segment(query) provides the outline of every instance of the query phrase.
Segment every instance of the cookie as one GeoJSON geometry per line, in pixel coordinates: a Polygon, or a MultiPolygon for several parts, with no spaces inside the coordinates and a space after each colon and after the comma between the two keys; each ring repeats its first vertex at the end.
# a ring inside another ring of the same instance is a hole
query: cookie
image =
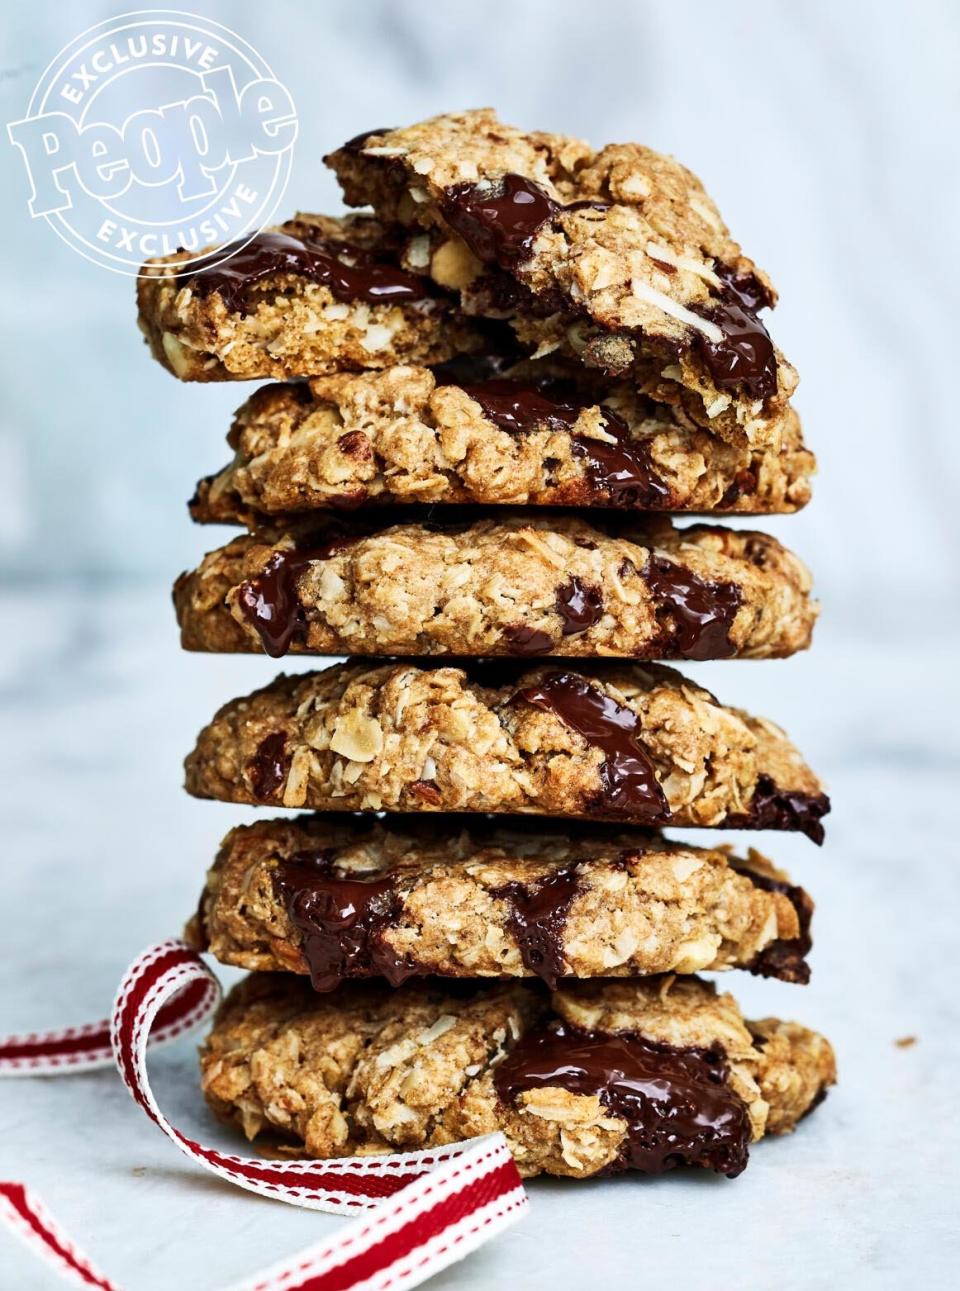
{"type": "Polygon", "coordinates": [[[349,526],[334,521],[303,531],[244,534],[206,556],[198,569],[177,579],[174,597],[184,648],[206,651],[265,651],[277,658],[286,653],[425,656],[549,656],[711,659],[733,657],[782,657],[808,647],[817,613],[807,569],[774,539],[759,533],[702,525],[678,531],[667,521],[590,523],[578,518],[518,512],[477,520],[349,526]]]}
{"type": "Polygon", "coordinates": [[[742,433],[761,444],[798,383],[796,373],[772,342],[759,313],[777,300],[768,276],[743,254],[699,180],[675,160],[633,143],[610,145],[597,152],[578,140],[543,132],[526,133],[499,122],[491,110],[442,115],[404,129],[373,131],[327,157],[351,206],[371,205],[382,219],[425,230],[408,253],[442,285],[458,292],[466,312],[509,319],[521,340],[541,353],[568,353],[609,373],[627,374],[652,397],[681,405],[690,418],[717,434],[742,433]]]}
{"type": "Polygon", "coordinates": [[[457,811],[587,817],[644,824],[800,830],[819,843],[829,805],[819,782],[779,728],[740,710],[722,706],[710,693],[668,667],[620,663],[578,664],[576,671],[551,665],[477,664],[469,668],[352,661],[318,672],[279,677],[263,689],[223,705],[186,759],[186,787],[192,795],[234,802],[329,810],[457,811]]]}
{"type": "Polygon", "coordinates": [[[722,438],[686,419],[680,408],[653,402],[625,381],[589,380],[585,369],[571,392],[556,383],[561,367],[540,362],[512,369],[513,375],[451,379],[445,372],[410,366],[262,387],[238,410],[228,438],[235,457],[222,471],[200,482],[190,508],[196,521],[254,524],[263,517],[376,503],[457,503],[499,505],[612,507],[637,510],[770,514],[795,512],[808,502],[816,458],[804,445],[799,419],[790,407],[780,414],[776,445],[753,447],[744,435],[722,438]]]}
{"type": "Polygon", "coordinates": [[[523,829],[435,818],[388,823],[305,817],[264,821],[231,829],[221,845],[187,938],[199,950],[210,950],[221,962],[252,970],[286,970],[309,975],[315,990],[332,991],[345,979],[383,976],[395,987],[414,976],[481,978],[540,977],[553,989],[560,978],[624,977],[738,968],[792,982],[807,982],[812,900],[755,851],[744,861],[726,852],[669,842],[653,833],[555,825],[523,829]]]}
{"type": "Polygon", "coordinates": [[[825,1038],[792,1022],[744,1020],[734,999],[695,977],[661,977],[609,983],[572,982],[550,996],[540,984],[471,985],[455,991],[446,983],[412,983],[397,990],[353,982],[324,997],[290,974],[256,974],[241,982],[228,997],[200,1054],[203,1091],[214,1113],[253,1139],[265,1132],[299,1146],[306,1157],[325,1158],[428,1148],[501,1129],[524,1177],[542,1173],[580,1178],[629,1170],[655,1174],[681,1166],[700,1167],[734,1177],[747,1165],[750,1144],[767,1134],[784,1134],[817,1105],[836,1078],[833,1051],[825,1038]]]}
{"type": "Polygon", "coordinates": [[[139,321],[154,356],[177,377],[186,381],[302,377],[405,363],[434,363],[485,344],[483,329],[458,315],[450,298],[427,277],[400,267],[390,238],[376,220],[363,216],[340,218],[302,214],[275,229],[259,233],[226,260],[217,259],[232,251],[231,247],[210,248],[206,264],[190,262],[186,252],[146,262],[137,283],[139,321]]]}

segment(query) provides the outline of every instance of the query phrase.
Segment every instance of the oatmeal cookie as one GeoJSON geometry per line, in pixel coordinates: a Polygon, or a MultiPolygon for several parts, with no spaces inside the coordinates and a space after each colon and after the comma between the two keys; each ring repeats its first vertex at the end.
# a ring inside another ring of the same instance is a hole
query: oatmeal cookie
{"type": "Polygon", "coordinates": [[[711,694],[668,667],[621,663],[578,664],[576,671],[546,665],[521,667],[504,661],[461,667],[352,661],[318,672],[279,677],[263,689],[225,704],[201,734],[186,761],[186,787],[193,795],[227,801],[326,810],[456,811],[589,817],[643,824],[801,830],[820,843],[829,803],[817,779],[778,726],[722,704],[711,694]]]}
{"type": "Polygon", "coordinates": [[[262,387],[238,410],[227,440],[235,455],[229,466],[199,482],[190,510],[197,521],[254,524],[269,516],[382,503],[457,503],[498,505],[615,507],[621,509],[741,514],[774,514],[795,512],[808,503],[815,458],[804,444],[799,419],[791,407],[780,414],[775,445],[754,447],[745,436],[720,438],[687,418],[680,407],[654,403],[627,382],[591,379],[585,369],[571,385],[571,369],[540,362],[514,367],[504,376],[473,375],[454,381],[444,372],[409,366],[262,387]]]}
{"type": "Polygon", "coordinates": [[[631,1169],[653,1175],[678,1166],[698,1166],[734,1177],[746,1166],[751,1142],[793,1129],[837,1079],[833,1051],[825,1038],[795,1023],[744,1020],[734,999],[695,977],[657,977],[624,982],[570,983],[551,995],[539,984],[473,985],[453,991],[448,983],[413,983],[396,990],[350,982],[331,995],[317,996],[304,981],[289,974],[254,974],[235,987],[222,1007],[200,1057],[203,1091],[214,1113],[253,1139],[263,1133],[280,1135],[310,1157],[325,1158],[430,1148],[496,1130],[503,1131],[522,1175],[550,1174],[581,1178],[631,1169]]]}
{"type": "Polygon", "coordinates": [[[719,434],[746,434],[752,443],[766,443],[773,422],[798,384],[796,372],[775,347],[758,314],[777,300],[769,278],[741,251],[697,177],[673,159],[634,143],[610,145],[597,152],[578,140],[543,132],[526,133],[500,122],[490,109],[442,115],[403,129],[373,131],[328,156],[350,205],[372,205],[380,218],[422,230],[406,257],[426,266],[436,282],[459,292],[466,312],[509,319],[521,340],[539,353],[565,352],[609,373],[630,374],[642,390],[667,403],[679,403],[693,420],[719,434]]]}
{"type": "Polygon", "coordinates": [[[187,936],[194,948],[211,951],[220,962],[253,970],[286,970],[309,975],[315,990],[330,991],[346,979],[383,975],[394,987],[413,976],[512,978],[538,976],[554,989],[559,978],[624,977],[738,968],[796,983],[809,980],[811,898],[755,851],[742,861],[727,851],[669,842],[655,833],[548,824],[522,829],[436,817],[388,823],[308,817],[264,821],[231,829],[221,845],[187,936]]]}
{"type": "Polygon", "coordinates": [[[454,310],[451,297],[427,277],[401,268],[388,235],[377,221],[364,215],[339,218],[300,214],[291,221],[257,235],[227,260],[219,260],[231,247],[211,248],[199,264],[185,252],[146,262],[137,285],[139,322],[155,358],[183,381],[316,376],[342,370],[381,368],[400,363],[435,363],[485,344],[483,329],[454,310]]]}
{"type": "Polygon", "coordinates": [[[178,578],[173,595],[185,649],[219,652],[265,650],[275,658],[287,653],[422,656],[536,656],[712,659],[783,657],[808,647],[817,613],[807,568],[776,540],[760,533],[702,525],[679,531],[665,519],[622,523],[518,512],[485,519],[376,526],[325,522],[304,532],[266,532],[240,536],[205,557],[199,568],[178,578]]]}

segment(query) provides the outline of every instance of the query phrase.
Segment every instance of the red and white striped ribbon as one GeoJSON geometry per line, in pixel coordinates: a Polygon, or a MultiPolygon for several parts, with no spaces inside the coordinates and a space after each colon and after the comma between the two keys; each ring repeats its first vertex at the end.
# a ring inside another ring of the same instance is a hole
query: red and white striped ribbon
{"type": "Polygon", "coordinates": [[[21,1183],[0,1181],[0,1216],[12,1232],[21,1238],[38,1257],[75,1285],[98,1288],[104,1291],[120,1290],[93,1266],[58,1226],[37,1196],[21,1183]]]}
{"type": "MultiPolygon", "coordinates": [[[[417,1284],[472,1251],[524,1215],[528,1201],[503,1135],[494,1134],[433,1150],[359,1159],[275,1162],[232,1155],[202,1145],[173,1126],[162,1113],[150,1087],[146,1063],[147,1045],[175,1037],[209,1016],[221,996],[218,982],[197,954],[180,941],[170,940],[148,949],[130,966],[118,990],[111,1022],[43,1035],[17,1036],[0,1042],[0,1074],[52,1074],[103,1065],[104,1037],[108,1036],[118,1069],[134,1100],[191,1160],[241,1188],[299,1206],[339,1214],[371,1211],[326,1242],[321,1242],[231,1288],[235,1291],[396,1291],[417,1284]]],[[[0,1183],[0,1217],[37,1252],[77,1284],[117,1291],[67,1239],[31,1192],[20,1183],[0,1183]]]]}
{"type": "MultiPolygon", "coordinates": [[[[0,1037],[0,1076],[31,1076],[62,1075],[115,1066],[115,1059],[111,1039],[111,1020],[105,1019],[100,1022],[40,1033],[31,1033],[0,1037]]],[[[195,979],[190,986],[165,1003],[156,1015],[149,1039],[150,1048],[164,1044],[194,1029],[209,1017],[219,1000],[220,992],[215,978],[204,968],[204,975],[195,979]]]]}

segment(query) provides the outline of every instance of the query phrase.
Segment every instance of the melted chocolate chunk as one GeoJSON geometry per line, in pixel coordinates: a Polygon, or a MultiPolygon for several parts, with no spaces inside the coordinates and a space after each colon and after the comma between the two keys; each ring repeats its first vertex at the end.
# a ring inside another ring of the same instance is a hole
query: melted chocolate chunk
{"type": "Polygon", "coordinates": [[[539,230],[563,209],[538,184],[517,174],[506,174],[497,182],[465,183],[452,186],[445,191],[444,214],[447,222],[481,261],[498,263],[502,268],[511,269],[528,257],[539,230]]]}
{"type": "Polygon", "coordinates": [[[294,638],[305,626],[304,611],[297,594],[297,581],[300,575],[313,561],[324,560],[353,544],[358,539],[339,535],[321,546],[303,549],[295,547],[275,551],[260,574],[239,586],[238,599],[244,615],[258,632],[264,649],[273,658],[281,657],[287,652],[294,638]]]}
{"type": "Polygon", "coordinates": [[[771,308],[774,302],[770,292],[757,276],[751,272],[738,274],[730,267],[722,263],[716,263],[714,272],[723,282],[727,290],[734,294],[744,308],[754,313],[764,308],[771,308]]]}
{"type": "Polygon", "coordinates": [[[491,895],[509,902],[508,926],[518,943],[523,964],[531,972],[543,979],[551,990],[556,989],[558,979],[564,975],[565,967],[562,940],[568,909],[578,889],[578,866],[573,864],[560,869],[531,885],[515,882],[508,883],[493,891],[491,895]]]}
{"type": "Polygon", "coordinates": [[[561,1088],[577,1095],[597,1096],[611,1114],[626,1121],[627,1132],[618,1157],[602,1173],[633,1169],[652,1175],[681,1166],[700,1166],[734,1178],[746,1167],[752,1132],[746,1103],[728,1086],[724,1058],[720,1051],[669,1048],[632,1033],[608,1034],[584,1031],[556,1021],[528,1032],[494,1071],[494,1084],[501,1102],[514,1106],[519,1095],[528,1090],[549,1087],[561,1088]]]}
{"type": "Polygon", "coordinates": [[[505,627],[503,635],[506,640],[509,653],[521,657],[531,657],[549,653],[554,647],[554,642],[552,637],[544,631],[519,624],[505,627]]]}
{"type": "Polygon", "coordinates": [[[742,601],[740,588],[733,583],[708,582],[664,558],[651,556],[643,573],[652,596],[658,601],[657,616],[665,615],[673,626],[668,641],[683,658],[699,661],[729,657],[736,650],[728,635],[742,601]]]}
{"type": "Polygon", "coordinates": [[[718,326],[723,334],[722,341],[714,343],[701,336],[697,343],[705,363],[718,389],[743,385],[756,398],[763,399],[777,393],[777,361],[772,341],[765,327],[756,315],[758,310],[772,303],[768,291],[753,274],[737,275],[726,266],[718,265],[715,270],[725,285],[718,303],[708,308],[696,308],[696,312],[718,326]]]}
{"type": "Polygon", "coordinates": [[[486,417],[500,429],[513,433],[521,433],[543,426],[553,430],[569,429],[576,421],[585,405],[571,398],[565,398],[557,385],[545,382],[529,383],[509,378],[496,378],[460,387],[469,397],[479,403],[486,417]]]}
{"type": "Polygon", "coordinates": [[[828,795],[822,794],[815,795],[780,789],[769,775],[761,774],[758,778],[749,812],[741,818],[728,818],[726,826],[733,829],[740,824],[749,828],[800,831],[818,845],[823,842],[825,832],[820,818],[829,813],[831,805],[828,795]]]}
{"type": "Polygon", "coordinates": [[[609,210],[609,201],[582,200],[563,205],[550,197],[546,190],[521,174],[506,174],[502,178],[474,183],[457,183],[444,191],[444,218],[452,230],[458,233],[477,258],[507,270],[513,270],[530,256],[539,231],[565,210],[609,210]]]}
{"type": "Polygon", "coordinates": [[[207,259],[194,262],[176,276],[181,285],[190,284],[194,292],[203,297],[218,292],[229,311],[245,315],[248,307],[248,294],[260,281],[279,274],[295,274],[327,287],[339,301],[361,300],[373,304],[390,304],[422,300],[431,293],[428,281],[366,251],[338,241],[302,238],[285,233],[265,232],[257,235],[248,242],[239,241],[220,248],[207,259]]]}
{"type": "Polygon", "coordinates": [[[755,887],[787,896],[797,913],[800,929],[798,938],[775,940],[759,952],[749,969],[754,974],[806,985],[810,979],[810,968],[805,959],[812,948],[811,924],[814,907],[812,899],[803,888],[745,868],[735,867],[751,881],[755,887]]]}
{"type": "Polygon", "coordinates": [[[278,731],[266,736],[260,743],[248,768],[252,791],[255,798],[262,801],[272,800],[285,783],[289,769],[290,760],[286,752],[286,734],[278,731]]]}
{"type": "Polygon", "coordinates": [[[768,398],[777,392],[777,363],[772,341],[760,320],[735,302],[722,302],[708,310],[700,310],[702,316],[715,323],[723,333],[723,339],[715,343],[702,336],[697,344],[716,387],[721,389],[743,386],[757,399],[768,398]]]}
{"type": "MultiPolygon", "coordinates": [[[[604,405],[605,431],[617,441],[613,443],[582,435],[572,436],[573,453],[587,461],[589,479],[593,489],[615,506],[651,508],[664,505],[669,497],[669,488],[656,476],[646,444],[630,442],[629,426],[615,413],[604,405]]],[[[519,433],[545,426],[552,430],[570,430],[584,408],[592,405],[572,396],[561,382],[528,383],[506,377],[462,386],[464,392],[481,405],[486,417],[504,431],[519,433]]]]}
{"type": "Polygon", "coordinates": [[[445,189],[443,211],[446,221],[481,261],[494,263],[510,271],[530,256],[533,244],[540,230],[562,212],[588,209],[607,210],[610,203],[587,199],[564,205],[557,202],[537,183],[519,174],[509,173],[496,180],[459,184],[445,189]]]}
{"type": "Polygon", "coordinates": [[[647,445],[641,442],[631,443],[628,425],[607,407],[603,407],[606,431],[616,439],[615,444],[587,436],[573,436],[573,452],[587,460],[591,484],[595,491],[609,500],[610,505],[630,508],[653,509],[664,508],[670,497],[669,488],[656,474],[647,445]]]}
{"type": "Polygon", "coordinates": [[[576,576],[572,576],[557,592],[557,608],[563,622],[562,632],[564,636],[577,634],[588,629],[599,621],[603,612],[603,598],[600,589],[584,582],[576,576]]]}
{"type": "Polygon", "coordinates": [[[273,881],[277,897],[284,902],[290,919],[302,936],[302,950],[310,971],[312,987],[319,992],[333,991],[345,978],[383,975],[394,988],[418,971],[384,944],[381,933],[396,921],[401,903],[390,876],[370,879],[343,878],[332,874],[334,849],[323,849],[313,852],[301,852],[278,864],[273,881]]]}
{"type": "Polygon", "coordinates": [[[546,674],[537,685],[517,692],[520,698],[538,707],[552,711],[564,722],[605,754],[599,769],[602,788],[597,806],[608,814],[632,819],[645,824],[665,823],[672,818],[668,803],[656,775],[656,770],[642,742],[642,726],[640,716],[576,674],[554,672],[546,674]]]}

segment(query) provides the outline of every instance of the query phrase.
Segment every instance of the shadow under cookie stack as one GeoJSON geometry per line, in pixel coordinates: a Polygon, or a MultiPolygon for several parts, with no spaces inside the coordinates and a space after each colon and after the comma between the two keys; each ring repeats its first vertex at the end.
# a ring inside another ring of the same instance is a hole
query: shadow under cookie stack
{"type": "Polygon", "coordinates": [[[770,536],[706,523],[677,528],[664,514],[788,514],[807,503],[814,464],[789,401],[797,379],[758,317],[776,298],[765,274],[744,257],[697,178],[673,160],[631,143],[595,151],[568,137],[514,130],[482,110],[358,136],[328,157],[349,203],[374,214],[301,217],[199,263],[182,254],[149,263],[139,284],[140,320],[155,356],[183,381],[271,378],[240,407],[229,435],[234,460],[197,487],[193,519],[242,529],[175,585],[183,646],[196,651],[349,656],[344,663],[277,679],[219,710],[186,760],[187,791],[202,798],[306,811],[232,829],[221,845],[187,936],[222,962],[253,970],[229,995],[201,1052],[203,1090],[216,1115],[316,1158],[420,1149],[502,1129],[522,1172],[584,1177],[632,1168],[650,1174],[683,1164],[738,1175],[754,1140],[793,1129],[836,1078],[830,1043],[795,1022],[744,1019],[734,998],[695,974],[737,968],[795,983],[807,981],[811,899],[761,855],[664,839],[660,826],[800,830],[819,843],[828,799],[780,728],[724,703],[661,661],[783,657],[808,646],[816,612],[805,567],[770,536]]]}

